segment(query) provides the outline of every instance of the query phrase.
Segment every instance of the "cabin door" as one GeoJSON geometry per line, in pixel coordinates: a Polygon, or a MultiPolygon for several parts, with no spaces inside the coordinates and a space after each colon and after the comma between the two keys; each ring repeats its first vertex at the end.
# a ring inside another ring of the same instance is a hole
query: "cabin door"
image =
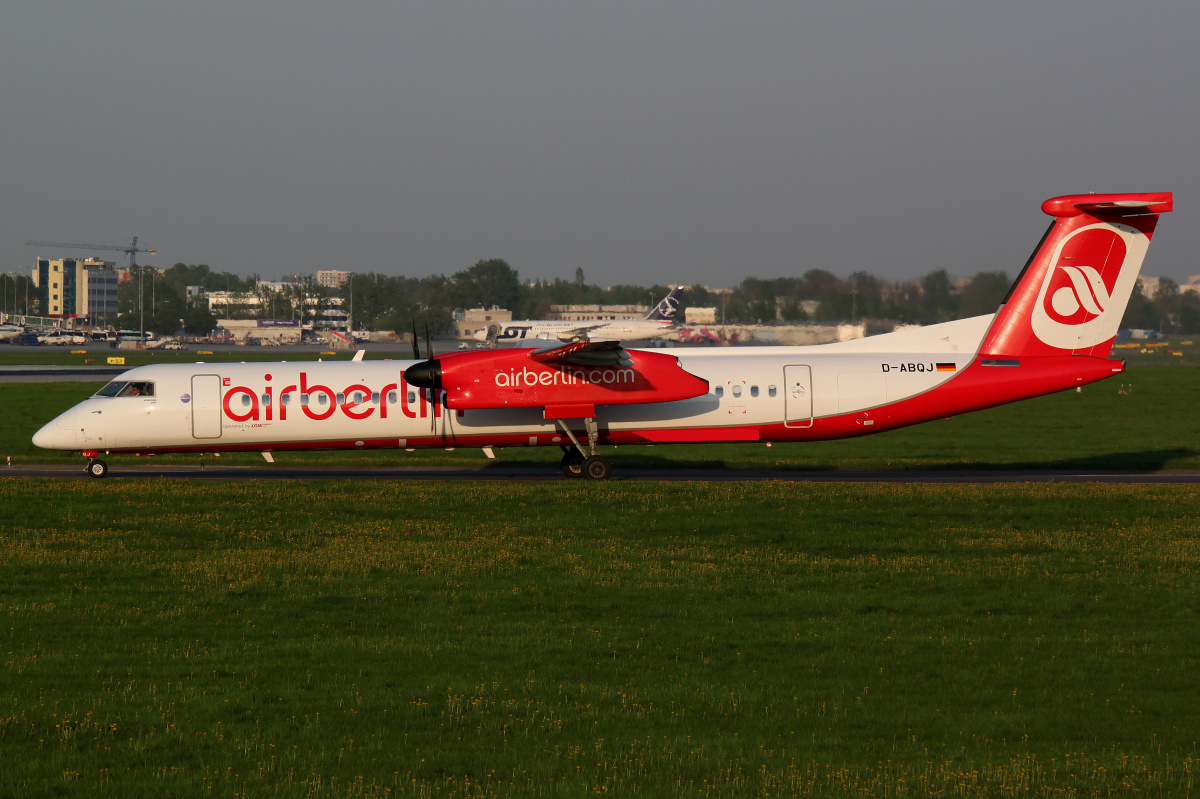
{"type": "Polygon", "coordinates": [[[221,408],[221,378],[217,375],[193,375],[192,380],[192,394],[191,398],[193,437],[199,439],[214,439],[220,437],[222,431],[221,408]]]}
{"type": "Polygon", "coordinates": [[[807,365],[784,365],[784,376],[785,427],[802,428],[811,427],[813,422],[813,408],[811,374],[811,368],[807,365]]]}

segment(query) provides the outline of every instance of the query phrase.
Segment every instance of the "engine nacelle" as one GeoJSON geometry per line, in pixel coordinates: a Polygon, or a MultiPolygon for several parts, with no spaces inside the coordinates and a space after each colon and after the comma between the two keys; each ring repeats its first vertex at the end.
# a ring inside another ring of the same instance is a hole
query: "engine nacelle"
{"type": "Polygon", "coordinates": [[[561,360],[539,361],[530,356],[536,351],[528,349],[511,349],[446,354],[414,366],[405,372],[405,381],[412,385],[443,389],[446,407],[457,409],[479,409],[545,407],[548,419],[560,415],[589,416],[588,406],[658,403],[697,397],[709,391],[708,381],[684,371],[675,355],[632,350],[621,363],[609,365],[580,364],[561,360]]]}

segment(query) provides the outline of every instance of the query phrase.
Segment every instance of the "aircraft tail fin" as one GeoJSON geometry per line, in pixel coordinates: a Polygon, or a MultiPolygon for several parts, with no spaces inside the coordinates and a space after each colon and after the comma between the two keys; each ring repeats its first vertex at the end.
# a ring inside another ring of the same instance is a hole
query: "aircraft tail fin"
{"type": "Polygon", "coordinates": [[[485,347],[492,350],[498,346],[498,340],[501,330],[501,325],[494,322],[488,325],[486,329],[485,343],[485,347]]]}
{"type": "Polygon", "coordinates": [[[683,288],[674,288],[669,293],[660,303],[648,312],[644,318],[648,321],[672,321],[676,312],[681,297],[683,292],[683,288]]]}
{"type": "Polygon", "coordinates": [[[1165,193],[1071,195],[1053,198],[1042,203],[1042,211],[1055,218],[1010,291],[984,339],[980,354],[989,357],[1078,354],[1107,358],[1136,281],[1160,214],[1173,211],[1173,194],[1165,193]]]}

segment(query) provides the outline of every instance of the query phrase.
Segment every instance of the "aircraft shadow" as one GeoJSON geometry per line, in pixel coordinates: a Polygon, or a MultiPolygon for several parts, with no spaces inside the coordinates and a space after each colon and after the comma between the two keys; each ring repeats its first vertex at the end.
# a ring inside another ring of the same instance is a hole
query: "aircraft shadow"
{"type": "MultiPolygon", "coordinates": [[[[1006,461],[972,460],[930,460],[923,463],[906,463],[911,471],[969,470],[974,471],[1160,471],[1167,468],[1169,463],[1196,457],[1200,452],[1195,448],[1177,448],[1107,453],[1083,457],[1053,459],[1006,461]]],[[[653,470],[666,469],[723,469],[730,468],[724,459],[717,457],[680,457],[678,453],[659,455],[649,451],[635,452],[622,447],[620,454],[612,453],[614,464],[621,468],[653,470]]],[[[744,468],[804,472],[857,471],[852,468],[838,467],[823,459],[806,464],[802,459],[788,459],[772,465],[765,463],[745,466],[744,468]]],[[[864,466],[865,470],[876,471],[880,467],[864,466]]]]}
{"type": "Polygon", "coordinates": [[[943,462],[927,468],[948,469],[999,470],[1073,470],[1086,471],[1105,470],[1128,471],[1157,471],[1165,469],[1170,462],[1195,457],[1199,452],[1193,448],[1177,448],[1108,453],[1084,457],[1042,460],[1014,461],[999,463],[980,460],[970,461],[943,462]]]}

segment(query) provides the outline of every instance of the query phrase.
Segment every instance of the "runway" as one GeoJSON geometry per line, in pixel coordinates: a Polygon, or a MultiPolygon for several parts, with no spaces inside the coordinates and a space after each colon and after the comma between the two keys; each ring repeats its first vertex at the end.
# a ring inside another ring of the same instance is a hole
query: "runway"
{"type": "MultiPolygon", "coordinates": [[[[1122,471],[1100,470],[962,470],[790,471],[723,469],[642,469],[617,467],[611,479],[615,481],[853,483],[948,484],[1071,483],[1090,482],[1124,485],[1153,484],[1200,484],[1200,470],[1122,471]]],[[[474,467],[407,467],[367,468],[194,465],[111,464],[106,481],[161,479],[206,481],[353,480],[507,482],[540,482],[569,481],[552,467],[524,467],[493,465],[474,467]]],[[[0,479],[26,479],[37,478],[90,480],[80,464],[0,466],[0,479]]]]}

